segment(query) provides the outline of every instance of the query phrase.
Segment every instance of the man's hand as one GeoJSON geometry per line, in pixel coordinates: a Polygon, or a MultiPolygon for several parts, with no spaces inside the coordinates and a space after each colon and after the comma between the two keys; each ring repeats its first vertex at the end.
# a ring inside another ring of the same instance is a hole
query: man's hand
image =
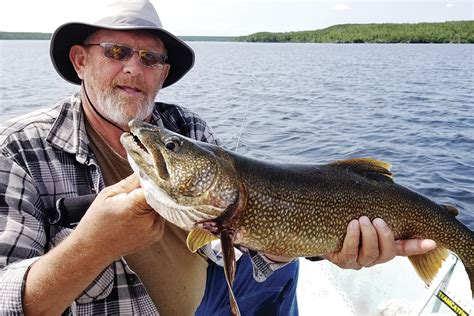
{"type": "Polygon", "coordinates": [[[164,219],[155,211],[146,202],[143,190],[140,186],[138,177],[134,174],[112,186],[106,188],[100,192],[84,216],[74,232],[75,237],[85,238],[89,238],[92,246],[102,250],[104,255],[109,254],[112,260],[144,248],[161,239],[164,231],[164,219]]]}
{"type": "Polygon", "coordinates": [[[379,218],[374,219],[372,224],[366,215],[357,220],[351,221],[348,226],[342,249],[338,252],[327,253],[323,257],[342,268],[359,270],[363,267],[367,267],[386,262],[392,259],[396,256],[408,256],[422,254],[436,248],[436,243],[432,240],[420,240],[416,239],[402,240],[395,240],[393,233],[384,221],[379,218]]]}
{"type": "Polygon", "coordinates": [[[164,219],[147,204],[137,176],[133,175],[120,182],[101,191],[76,228],[66,239],[32,264],[26,279],[23,300],[24,314],[61,314],[71,303],[94,279],[105,268],[121,256],[134,252],[157,241],[162,237],[164,228],[164,219]]]}

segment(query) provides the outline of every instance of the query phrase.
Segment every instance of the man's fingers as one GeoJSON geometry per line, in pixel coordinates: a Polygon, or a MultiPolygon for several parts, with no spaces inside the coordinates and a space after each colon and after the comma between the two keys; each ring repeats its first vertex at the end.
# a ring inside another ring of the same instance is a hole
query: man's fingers
{"type": "Polygon", "coordinates": [[[396,246],[393,232],[391,230],[383,220],[379,218],[373,219],[373,225],[377,233],[378,241],[379,255],[377,259],[374,263],[382,263],[392,260],[396,255],[396,246]]]}
{"type": "Polygon", "coordinates": [[[343,244],[343,246],[340,252],[340,264],[345,268],[359,269],[360,267],[358,263],[357,264],[357,259],[359,254],[360,236],[360,226],[358,220],[352,220],[349,224],[347,228],[347,232],[343,244]]]}
{"type": "Polygon", "coordinates": [[[331,252],[322,256],[342,268],[351,269],[358,269],[389,261],[397,255],[404,256],[408,256],[426,253],[436,247],[436,243],[432,240],[427,239],[423,240],[416,239],[395,241],[394,234],[385,222],[379,218],[374,219],[372,223],[367,216],[363,216],[358,220],[354,220],[349,223],[341,251],[331,252]]]}
{"type": "Polygon", "coordinates": [[[148,213],[151,211],[155,211],[151,207],[146,201],[144,190],[141,188],[137,188],[130,192],[127,196],[128,202],[133,205],[136,206],[132,210],[137,214],[143,214],[148,213]]]}
{"type": "Polygon", "coordinates": [[[135,189],[140,188],[140,181],[138,176],[134,173],[133,174],[124,179],[117,183],[104,189],[106,196],[113,196],[118,195],[124,193],[128,193],[135,189]]]}
{"type": "Polygon", "coordinates": [[[137,174],[134,173],[119,182],[118,183],[119,187],[123,189],[125,193],[126,192],[130,192],[132,190],[140,187],[140,183],[139,178],[137,174]]]}
{"type": "Polygon", "coordinates": [[[436,248],[436,242],[432,240],[428,239],[410,239],[406,240],[396,240],[396,249],[397,255],[402,256],[409,256],[423,254],[427,252],[436,248]]]}
{"type": "Polygon", "coordinates": [[[376,261],[379,256],[379,249],[377,232],[367,216],[362,216],[359,220],[362,239],[362,245],[359,251],[359,256],[357,260],[360,266],[364,267],[376,261]]]}
{"type": "Polygon", "coordinates": [[[127,205],[129,210],[133,212],[138,215],[149,213],[153,210],[146,201],[144,190],[141,188],[139,176],[135,173],[117,183],[106,188],[100,192],[100,196],[108,202],[105,203],[116,203],[122,205],[127,205]]]}

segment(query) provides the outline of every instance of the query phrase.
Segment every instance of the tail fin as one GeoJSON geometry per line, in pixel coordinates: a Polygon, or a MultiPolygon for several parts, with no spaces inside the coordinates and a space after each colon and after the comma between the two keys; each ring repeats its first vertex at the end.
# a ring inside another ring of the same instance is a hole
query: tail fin
{"type": "MultiPolygon", "coordinates": [[[[439,247],[422,255],[416,255],[408,257],[413,266],[414,266],[415,270],[422,280],[428,285],[432,282],[437,273],[441,266],[443,261],[447,258],[449,254],[449,250],[443,247],[439,247]]],[[[472,296],[474,300],[474,272],[473,268],[467,266],[467,262],[463,262],[464,266],[469,278],[472,296]]]]}
{"type": "MultiPolygon", "coordinates": [[[[426,284],[430,284],[438,272],[441,266],[443,261],[448,257],[449,253],[448,249],[441,247],[439,247],[426,253],[421,255],[416,255],[408,257],[410,261],[414,267],[417,273],[426,284]]],[[[471,287],[472,285],[472,277],[471,279],[471,287]]]]}

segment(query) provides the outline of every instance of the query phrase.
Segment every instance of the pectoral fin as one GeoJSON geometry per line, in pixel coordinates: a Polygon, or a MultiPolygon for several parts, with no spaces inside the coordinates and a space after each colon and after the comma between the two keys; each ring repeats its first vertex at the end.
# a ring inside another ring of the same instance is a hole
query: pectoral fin
{"type": "Polygon", "coordinates": [[[227,282],[228,286],[230,306],[231,306],[231,312],[233,316],[241,316],[240,312],[232,287],[233,282],[235,278],[236,264],[234,247],[232,239],[228,231],[222,231],[220,235],[221,235],[221,240],[222,250],[224,262],[224,269],[227,282]]]}
{"type": "Polygon", "coordinates": [[[449,253],[448,249],[441,247],[439,247],[426,253],[421,255],[416,255],[408,257],[415,269],[418,274],[426,284],[430,284],[436,275],[441,266],[443,261],[448,257],[449,253]]]}
{"type": "Polygon", "coordinates": [[[200,248],[205,245],[213,241],[214,240],[218,240],[219,238],[211,233],[202,229],[198,228],[194,229],[188,234],[186,242],[189,250],[194,253],[200,248]]]}

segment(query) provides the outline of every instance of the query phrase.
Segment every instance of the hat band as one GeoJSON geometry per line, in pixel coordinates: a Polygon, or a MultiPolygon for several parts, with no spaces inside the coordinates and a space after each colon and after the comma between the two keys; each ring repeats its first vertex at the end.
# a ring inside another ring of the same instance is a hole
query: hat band
{"type": "Polygon", "coordinates": [[[144,27],[162,28],[162,23],[156,24],[147,20],[135,17],[125,16],[111,16],[113,17],[108,17],[100,20],[95,23],[104,27],[108,27],[112,28],[119,27],[132,27],[138,29],[144,27]]]}

